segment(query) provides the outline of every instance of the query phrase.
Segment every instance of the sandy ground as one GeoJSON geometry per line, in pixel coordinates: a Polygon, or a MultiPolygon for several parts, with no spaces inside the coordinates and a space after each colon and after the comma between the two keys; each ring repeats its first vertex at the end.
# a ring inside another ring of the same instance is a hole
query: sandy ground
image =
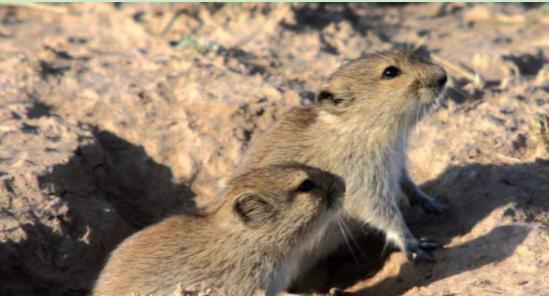
{"type": "Polygon", "coordinates": [[[549,68],[546,55],[549,49],[549,5],[455,4],[385,5],[364,4],[332,5],[175,4],[155,5],[74,4],[63,6],[0,6],[0,295],[86,295],[109,252],[126,236],[172,213],[192,210],[209,200],[216,180],[229,174],[250,141],[290,106],[311,104],[324,79],[344,61],[372,51],[399,45],[427,49],[450,74],[448,94],[443,106],[420,124],[412,136],[410,164],[414,177],[426,191],[448,204],[450,213],[432,217],[414,209],[404,209],[410,225],[417,236],[428,236],[444,243],[444,249],[435,252],[436,264],[417,266],[406,262],[400,252],[382,252],[383,242],[377,235],[360,236],[358,230],[356,242],[327,259],[295,286],[297,291],[327,292],[332,286],[344,289],[351,295],[549,295],[549,68]]]}

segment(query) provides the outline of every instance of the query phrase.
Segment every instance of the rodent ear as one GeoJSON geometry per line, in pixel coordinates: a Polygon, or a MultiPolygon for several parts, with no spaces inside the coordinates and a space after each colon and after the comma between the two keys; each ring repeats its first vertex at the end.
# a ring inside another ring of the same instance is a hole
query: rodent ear
{"type": "Polygon", "coordinates": [[[265,222],[266,219],[269,219],[274,216],[275,212],[275,208],[268,202],[259,196],[254,194],[244,194],[237,198],[233,205],[233,210],[238,217],[246,224],[252,226],[256,226],[260,225],[265,222]]]}
{"type": "Polygon", "coordinates": [[[331,108],[342,104],[344,100],[340,98],[335,96],[334,93],[326,89],[324,89],[317,94],[316,101],[319,106],[324,107],[331,108]]]}

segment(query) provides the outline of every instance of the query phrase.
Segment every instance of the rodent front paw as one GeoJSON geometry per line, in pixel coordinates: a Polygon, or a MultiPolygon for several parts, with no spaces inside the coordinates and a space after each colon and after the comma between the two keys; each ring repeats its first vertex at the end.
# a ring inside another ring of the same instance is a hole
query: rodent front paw
{"type": "Polygon", "coordinates": [[[410,241],[406,243],[406,247],[405,251],[408,261],[413,261],[415,264],[432,263],[436,261],[433,258],[429,253],[429,252],[441,247],[440,243],[433,240],[423,238],[419,240],[415,239],[410,241]]]}

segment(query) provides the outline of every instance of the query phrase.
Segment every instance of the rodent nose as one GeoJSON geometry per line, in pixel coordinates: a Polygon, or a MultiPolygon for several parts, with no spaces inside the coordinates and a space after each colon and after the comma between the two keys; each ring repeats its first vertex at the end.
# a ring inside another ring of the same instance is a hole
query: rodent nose
{"type": "Polygon", "coordinates": [[[447,81],[447,75],[445,71],[443,69],[442,71],[442,76],[437,80],[438,86],[442,88],[446,83],[447,81]]]}
{"type": "Polygon", "coordinates": [[[441,88],[442,87],[446,84],[447,80],[447,76],[445,73],[444,76],[443,75],[440,79],[439,77],[438,84],[441,88]]]}
{"type": "Polygon", "coordinates": [[[327,197],[330,199],[335,199],[342,198],[342,197],[345,193],[345,183],[339,178],[335,178],[331,183],[327,191],[327,197]]]}

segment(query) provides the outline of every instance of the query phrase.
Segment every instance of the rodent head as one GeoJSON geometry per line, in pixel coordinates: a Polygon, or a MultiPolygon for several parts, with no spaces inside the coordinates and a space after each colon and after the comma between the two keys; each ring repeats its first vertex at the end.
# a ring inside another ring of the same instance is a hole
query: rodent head
{"type": "Polygon", "coordinates": [[[323,221],[328,222],[332,215],[341,209],[345,186],[342,178],[321,170],[300,164],[284,164],[265,167],[251,170],[235,177],[227,183],[226,196],[232,196],[231,204],[232,217],[245,227],[247,233],[256,233],[260,232],[274,239],[287,242],[298,240],[308,231],[314,231],[314,227],[323,221]]]}
{"type": "Polygon", "coordinates": [[[332,76],[326,85],[317,96],[317,103],[323,109],[333,114],[358,113],[371,115],[377,113],[388,113],[392,115],[405,115],[418,110],[422,107],[431,105],[442,92],[447,80],[447,76],[443,68],[409,50],[387,50],[368,55],[348,63],[339,68],[332,76]]]}

